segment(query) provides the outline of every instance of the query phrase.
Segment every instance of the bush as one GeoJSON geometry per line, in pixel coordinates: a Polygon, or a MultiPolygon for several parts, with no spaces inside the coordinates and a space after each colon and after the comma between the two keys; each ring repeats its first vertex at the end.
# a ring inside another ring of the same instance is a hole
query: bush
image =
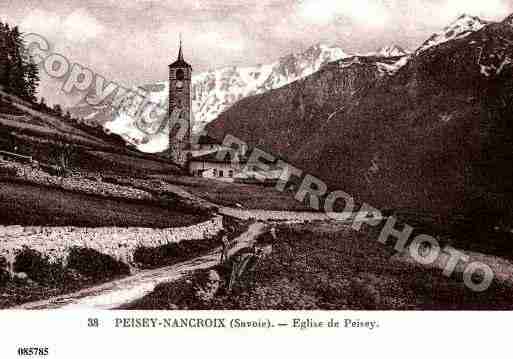
{"type": "Polygon", "coordinates": [[[194,286],[192,276],[187,276],[169,283],[162,283],[156,286],[152,292],[141,299],[125,307],[119,309],[153,310],[192,310],[196,309],[196,300],[194,294],[194,286]]]}
{"type": "Polygon", "coordinates": [[[7,261],[4,257],[0,257],[0,286],[2,286],[6,284],[10,279],[10,275],[8,269],[8,265],[7,261]]]}
{"type": "Polygon", "coordinates": [[[88,277],[94,280],[104,280],[116,277],[130,274],[130,269],[127,264],[115,259],[110,256],[89,248],[77,247],[71,248],[68,260],[68,268],[76,270],[80,274],[86,277],[88,277]]]}
{"type": "Polygon", "coordinates": [[[144,268],[155,268],[175,263],[181,261],[189,259],[215,247],[219,243],[215,240],[211,239],[202,239],[204,240],[183,241],[176,243],[170,243],[154,248],[138,247],[134,253],[134,261],[139,264],[144,268]]]}
{"type": "Polygon", "coordinates": [[[16,168],[10,167],[0,167],[0,178],[5,178],[10,179],[18,177],[16,168]]]}
{"type": "Polygon", "coordinates": [[[40,284],[55,287],[65,284],[66,280],[66,275],[61,262],[51,263],[48,258],[37,251],[24,246],[18,253],[15,258],[14,269],[15,272],[23,272],[27,274],[29,278],[40,284]]]}
{"type": "Polygon", "coordinates": [[[155,287],[154,291],[139,300],[124,307],[119,309],[157,310],[202,310],[211,309],[211,302],[215,300],[216,294],[222,285],[219,281],[219,277],[215,270],[206,269],[195,271],[175,281],[160,284],[155,287]]]}
{"type": "Polygon", "coordinates": [[[307,292],[303,290],[301,284],[284,278],[280,280],[273,280],[266,283],[257,283],[254,287],[238,291],[234,291],[231,296],[217,296],[209,309],[252,310],[288,310],[292,309],[299,310],[318,310],[317,299],[307,292]]]}
{"type": "Polygon", "coordinates": [[[349,303],[360,310],[376,310],[382,308],[382,304],[381,295],[379,290],[376,284],[369,281],[365,279],[359,278],[355,278],[351,283],[350,291],[348,295],[349,303]]]}

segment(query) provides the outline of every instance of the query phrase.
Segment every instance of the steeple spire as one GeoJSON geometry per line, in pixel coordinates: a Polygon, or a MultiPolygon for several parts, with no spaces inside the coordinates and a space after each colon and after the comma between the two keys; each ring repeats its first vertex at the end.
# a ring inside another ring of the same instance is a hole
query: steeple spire
{"type": "Polygon", "coordinates": [[[179,37],[179,49],[178,56],[177,60],[170,65],[168,66],[176,68],[180,67],[183,68],[189,68],[192,72],[192,68],[191,65],[187,63],[184,59],[183,52],[183,48],[182,35],[180,32],[179,37]]]}
{"type": "Polygon", "coordinates": [[[182,33],[180,33],[179,38],[179,48],[178,61],[184,61],[182,47],[182,33]]]}

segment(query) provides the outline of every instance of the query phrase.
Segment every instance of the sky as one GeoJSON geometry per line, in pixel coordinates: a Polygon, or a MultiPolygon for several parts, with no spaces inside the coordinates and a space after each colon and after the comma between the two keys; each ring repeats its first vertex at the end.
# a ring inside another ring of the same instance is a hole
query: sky
{"type": "MultiPolygon", "coordinates": [[[[106,78],[127,86],[163,81],[167,76],[167,65],[175,60],[177,54],[179,33],[183,35],[185,59],[199,72],[226,66],[253,65],[272,62],[292,52],[300,52],[317,43],[340,46],[345,52],[367,53],[387,45],[396,44],[412,51],[434,32],[438,31],[463,13],[478,16],[486,20],[501,20],[513,12],[513,1],[509,0],[221,0],[1,0],[0,5],[0,21],[16,24],[26,33],[34,32],[47,38],[52,45],[53,50],[62,54],[70,60],[92,69],[106,78]]],[[[73,105],[59,93],[59,84],[44,80],[40,92],[50,103],[61,102],[66,106],[73,105]]]]}

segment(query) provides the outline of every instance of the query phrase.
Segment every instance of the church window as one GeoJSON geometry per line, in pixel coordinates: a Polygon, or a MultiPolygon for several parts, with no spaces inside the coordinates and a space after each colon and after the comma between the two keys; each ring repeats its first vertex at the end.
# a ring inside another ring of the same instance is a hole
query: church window
{"type": "Polygon", "coordinates": [[[179,81],[183,81],[185,77],[185,74],[183,69],[178,69],[176,72],[176,79],[179,81]]]}

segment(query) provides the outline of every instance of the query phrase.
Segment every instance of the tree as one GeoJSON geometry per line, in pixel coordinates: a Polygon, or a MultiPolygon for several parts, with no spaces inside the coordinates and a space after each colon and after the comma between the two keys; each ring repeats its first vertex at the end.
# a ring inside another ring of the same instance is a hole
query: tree
{"type": "Polygon", "coordinates": [[[10,31],[8,25],[0,22],[0,85],[5,91],[7,86],[9,78],[10,68],[10,62],[8,50],[8,35],[10,31]]]}
{"type": "Polygon", "coordinates": [[[36,96],[37,89],[40,83],[39,70],[37,66],[31,60],[28,66],[27,79],[27,95],[29,99],[33,102],[36,100],[36,96]]]}
{"type": "Polygon", "coordinates": [[[53,106],[53,112],[59,116],[62,116],[63,113],[62,108],[59,104],[57,104],[53,106]]]}
{"type": "Polygon", "coordinates": [[[35,95],[40,81],[39,70],[25,47],[22,34],[17,26],[11,28],[6,24],[0,23],[0,86],[5,91],[22,98],[34,102],[35,100],[35,95]]]}
{"type": "Polygon", "coordinates": [[[26,98],[28,91],[28,85],[26,81],[26,77],[27,65],[24,57],[23,42],[18,27],[14,27],[9,34],[8,39],[8,51],[10,63],[10,72],[8,77],[9,79],[7,86],[10,92],[15,95],[26,98]]]}

